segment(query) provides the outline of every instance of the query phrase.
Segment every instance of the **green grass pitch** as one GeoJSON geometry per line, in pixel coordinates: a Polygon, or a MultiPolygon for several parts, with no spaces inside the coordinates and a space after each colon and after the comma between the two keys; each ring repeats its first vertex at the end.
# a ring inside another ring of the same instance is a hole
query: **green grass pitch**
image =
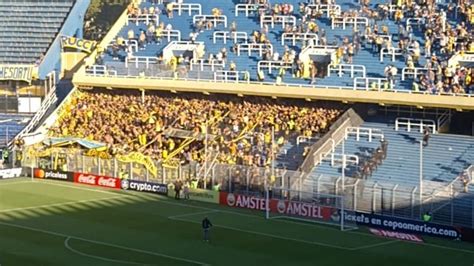
{"type": "Polygon", "coordinates": [[[338,228],[309,223],[303,223],[286,220],[266,220],[263,213],[232,209],[211,204],[187,201],[177,201],[171,198],[133,192],[109,190],[63,182],[41,180],[37,181],[22,178],[0,181],[0,265],[215,265],[362,265],[398,266],[415,265],[472,266],[474,262],[474,244],[424,237],[426,243],[418,244],[376,237],[368,233],[366,228],[342,233],[338,228]],[[204,216],[208,216],[214,224],[210,243],[203,242],[200,222],[204,216]]]}

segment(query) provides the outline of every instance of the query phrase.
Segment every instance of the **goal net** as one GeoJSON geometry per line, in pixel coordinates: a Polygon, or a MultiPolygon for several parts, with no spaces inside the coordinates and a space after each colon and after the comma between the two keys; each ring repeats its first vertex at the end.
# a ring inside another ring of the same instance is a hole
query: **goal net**
{"type": "Polygon", "coordinates": [[[279,188],[273,188],[266,191],[266,195],[268,207],[266,209],[266,219],[275,219],[279,218],[294,219],[309,222],[321,223],[330,225],[339,226],[342,231],[358,229],[356,223],[352,221],[348,221],[345,216],[353,214],[355,211],[347,210],[344,204],[344,196],[325,194],[321,194],[312,192],[291,190],[279,188]]]}

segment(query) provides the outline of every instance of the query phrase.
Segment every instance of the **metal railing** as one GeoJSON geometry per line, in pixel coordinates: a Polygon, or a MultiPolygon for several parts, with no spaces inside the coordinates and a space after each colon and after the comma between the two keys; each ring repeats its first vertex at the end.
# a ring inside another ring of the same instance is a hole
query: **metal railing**
{"type": "Polygon", "coordinates": [[[418,132],[423,133],[424,128],[427,127],[431,130],[431,133],[436,134],[437,132],[436,123],[434,120],[428,119],[421,119],[409,118],[397,117],[395,123],[395,130],[398,131],[402,128],[406,128],[407,131],[410,132],[414,129],[418,129],[418,132]]]}
{"type": "Polygon", "coordinates": [[[139,66],[144,64],[146,68],[149,68],[151,64],[156,64],[158,61],[156,57],[140,56],[127,56],[125,59],[125,67],[127,67],[131,64],[133,64],[138,68],[139,66]]]}
{"type": "Polygon", "coordinates": [[[242,32],[238,31],[234,32],[222,31],[214,31],[213,34],[213,43],[217,43],[215,42],[219,39],[222,39],[224,43],[225,44],[226,44],[228,39],[234,40],[233,41],[234,43],[238,43],[240,39],[241,40],[244,40],[242,41],[247,42],[248,38],[248,36],[247,32],[242,32]]]}
{"type": "Polygon", "coordinates": [[[264,51],[268,49],[270,50],[273,55],[273,46],[272,44],[262,43],[243,43],[241,44],[237,44],[237,55],[240,56],[242,50],[243,51],[247,51],[249,57],[250,55],[251,57],[252,52],[258,52],[260,57],[261,56],[262,56],[264,51]]]}
{"type": "Polygon", "coordinates": [[[293,32],[289,32],[287,33],[283,33],[281,38],[282,38],[281,42],[282,46],[284,46],[286,41],[291,41],[292,46],[295,46],[297,41],[301,41],[303,43],[308,42],[312,42],[313,45],[319,45],[319,38],[317,34],[315,33],[303,33],[293,32]]]}
{"type": "Polygon", "coordinates": [[[238,4],[236,5],[235,6],[235,16],[238,17],[239,13],[244,12],[246,13],[244,14],[248,17],[250,13],[255,13],[253,14],[258,15],[258,11],[265,8],[265,5],[263,4],[238,4]]]}
{"type": "Polygon", "coordinates": [[[341,64],[336,65],[332,64],[331,63],[328,67],[328,75],[326,76],[330,77],[331,76],[331,72],[336,72],[339,77],[341,77],[347,73],[348,71],[349,73],[351,78],[353,78],[358,74],[362,76],[360,77],[366,77],[366,69],[364,65],[341,64]]]}
{"type": "Polygon", "coordinates": [[[380,140],[384,140],[384,135],[382,130],[380,129],[373,128],[355,127],[347,127],[345,130],[345,139],[347,140],[349,136],[354,136],[356,137],[356,141],[360,141],[360,137],[362,136],[366,136],[367,137],[369,142],[371,142],[375,138],[379,138],[380,140]]]}
{"type": "Polygon", "coordinates": [[[126,25],[129,25],[129,23],[134,23],[138,26],[141,23],[145,23],[147,26],[150,22],[154,22],[155,25],[159,25],[159,16],[158,16],[154,14],[142,14],[138,16],[136,16],[128,15],[128,19],[127,20],[126,25]]]}
{"type": "Polygon", "coordinates": [[[419,27],[425,23],[425,19],[423,18],[408,18],[406,21],[406,31],[408,32],[412,31],[413,28],[412,25],[417,25],[419,27]]]}
{"type": "Polygon", "coordinates": [[[161,33],[161,37],[166,37],[168,42],[170,42],[172,38],[175,38],[175,41],[181,41],[181,31],[179,30],[163,30],[161,33]]]}
{"type": "Polygon", "coordinates": [[[272,29],[273,27],[274,29],[275,24],[281,24],[282,28],[284,28],[288,25],[293,26],[291,27],[296,26],[296,17],[294,16],[277,15],[273,16],[269,15],[262,15],[260,19],[260,24],[261,28],[263,28],[265,24],[270,24],[272,29]]]}
{"type": "Polygon", "coordinates": [[[331,29],[334,29],[339,26],[342,26],[342,29],[346,29],[347,24],[348,25],[354,27],[354,29],[356,29],[361,26],[363,30],[364,29],[369,25],[368,20],[368,18],[364,17],[344,17],[336,16],[338,17],[333,17],[331,21],[331,29]]]}
{"type": "Polygon", "coordinates": [[[86,68],[86,73],[93,76],[112,76],[116,77],[117,75],[117,71],[108,69],[106,66],[102,65],[93,65],[86,68]]]}
{"type": "Polygon", "coordinates": [[[48,76],[48,79],[50,79],[50,88],[48,91],[48,93],[43,100],[39,109],[32,118],[27,126],[22,129],[9,144],[8,146],[11,147],[16,139],[22,138],[24,135],[29,133],[37,127],[42,120],[44,116],[51,107],[56,103],[58,99],[56,95],[56,79],[55,72],[51,72],[48,76]]]}
{"type": "Polygon", "coordinates": [[[263,69],[267,69],[269,74],[271,74],[273,69],[278,69],[276,70],[282,69],[286,69],[284,70],[291,69],[292,69],[293,65],[293,64],[289,62],[279,61],[269,61],[263,60],[258,62],[257,69],[259,72],[263,69]]]}
{"type": "MultiPolygon", "coordinates": [[[[355,79],[354,77],[354,82],[353,89],[356,90],[367,90],[365,91],[371,90],[380,91],[384,89],[384,85],[390,81],[386,78],[382,78],[364,77],[356,77],[355,79]]],[[[393,81],[389,84],[389,89],[393,89],[393,81]]]]}
{"type": "Polygon", "coordinates": [[[212,22],[214,27],[218,27],[216,26],[221,23],[225,26],[223,27],[227,27],[227,16],[223,15],[216,16],[214,15],[204,15],[198,14],[200,15],[194,15],[193,18],[193,24],[195,24],[199,21],[210,21],[212,22]]]}
{"type": "Polygon", "coordinates": [[[402,70],[401,80],[404,81],[407,77],[408,76],[412,76],[413,79],[417,79],[418,77],[422,75],[426,75],[426,73],[432,70],[431,68],[409,67],[404,67],[402,70]]]}
{"type": "Polygon", "coordinates": [[[192,12],[197,12],[199,16],[200,15],[202,14],[202,8],[201,4],[195,3],[173,3],[172,11],[178,11],[178,15],[181,16],[183,11],[186,12],[188,12],[188,15],[191,16],[192,14],[192,12]]]}
{"type": "Polygon", "coordinates": [[[194,70],[196,66],[200,69],[198,70],[204,71],[205,67],[208,67],[213,71],[217,70],[217,68],[225,68],[226,65],[225,60],[220,60],[214,59],[210,60],[206,59],[197,59],[193,58],[190,62],[190,70],[194,70]]]}
{"type": "Polygon", "coordinates": [[[308,7],[324,14],[325,13],[327,18],[329,18],[332,16],[340,16],[341,14],[341,6],[336,4],[309,4],[308,7]]]}
{"type": "MultiPolygon", "coordinates": [[[[344,180],[339,176],[313,175],[306,172],[285,170],[277,168],[273,171],[268,167],[260,167],[217,163],[213,157],[209,155],[210,164],[192,162],[188,164],[169,167],[158,161],[154,161],[157,171],[157,176],[152,175],[143,165],[132,163],[123,163],[115,158],[107,159],[86,156],[81,153],[68,149],[52,149],[51,156],[41,157],[36,157],[25,151],[22,162],[22,167],[36,167],[55,168],[54,157],[60,155],[66,158],[67,171],[114,177],[118,177],[120,172],[127,172],[130,179],[168,184],[178,179],[182,180],[197,179],[201,172],[201,181],[200,188],[209,188],[219,184],[222,191],[252,195],[264,195],[265,187],[268,183],[276,188],[291,190],[298,190],[306,193],[344,195],[345,205],[350,210],[418,220],[428,211],[432,212],[433,223],[474,227],[474,198],[459,194],[458,180],[443,183],[430,181],[424,181],[424,194],[420,197],[418,187],[401,183],[397,183],[381,180],[363,180],[346,176],[344,180]]],[[[328,154],[328,159],[333,161],[334,166],[338,163],[338,155],[328,154]]],[[[354,156],[352,163],[358,163],[354,156]]]]}
{"type": "MultiPolygon", "coordinates": [[[[153,75],[142,76],[130,74],[126,72],[118,72],[117,78],[134,80],[139,78],[141,79],[145,78],[149,80],[174,80],[189,81],[206,83],[210,83],[214,82],[213,78],[208,78],[204,77],[200,78],[177,78],[163,76],[153,75]]],[[[468,97],[466,98],[474,97],[474,94],[456,93],[450,93],[440,92],[434,93],[430,91],[415,91],[403,89],[391,89],[388,93],[416,94],[419,95],[442,96],[459,97],[468,97]]],[[[316,85],[286,82],[281,84],[281,86],[286,86],[290,88],[311,88],[324,89],[347,90],[354,90],[354,86],[345,86],[341,85],[337,86],[331,85],[316,85]]],[[[275,86],[274,82],[251,81],[250,84],[275,86]]],[[[245,48],[241,48],[241,50],[247,50],[249,46],[257,44],[241,44],[246,46],[245,48]]],[[[259,52],[258,47],[255,51],[259,52]]]]}
{"type": "Polygon", "coordinates": [[[217,81],[228,82],[234,82],[245,81],[249,82],[250,73],[247,71],[228,71],[222,70],[220,71],[215,71],[214,74],[214,79],[217,83],[217,81]]]}

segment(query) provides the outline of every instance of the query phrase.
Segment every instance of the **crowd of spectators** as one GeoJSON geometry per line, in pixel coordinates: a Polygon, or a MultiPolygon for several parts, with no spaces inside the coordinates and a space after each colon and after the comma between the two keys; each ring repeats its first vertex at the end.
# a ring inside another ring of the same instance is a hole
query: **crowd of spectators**
{"type": "Polygon", "coordinates": [[[268,166],[274,152],[288,141],[295,141],[296,137],[302,135],[309,137],[314,137],[326,132],[331,124],[341,114],[341,110],[323,106],[319,107],[314,104],[289,100],[284,101],[260,98],[247,99],[228,96],[209,98],[197,95],[183,95],[177,96],[154,93],[148,93],[142,98],[140,94],[131,92],[117,93],[96,91],[92,92],[82,92],[66,108],[64,114],[50,131],[52,136],[74,136],[99,141],[107,144],[112,154],[139,151],[155,159],[167,161],[173,152],[183,162],[203,161],[205,153],[204,149],[206,137],[209,154],[214,154],[218,162],[243,165],[268,166]],[[184,130],[192,133],[196,140],[180,149],[186,138],[166,134],[168,128],[184,130]],[[274,131],[274,136],[272,141],[272,131],[274,131]]]}
{"type": "MultiPolygon", "coordinates": [[[[320,28],[318,19],[326,15],[320,10],[305,2],[280,4],[271,4],[265,0],[248,0],[243,3],[255,5],[255,15],[260,16],[292,15],[298,18],[296,25],[288,24],[283,29],[283,33],[314,33],[317,37],[304,42],[300,48],[314,44],[336,46],[336,58],[331,64],[345,63],[350,64],[354,63],[354,57],[362,49],[371,49],[373,53],[379,53],[383,50],[399,49],[406,64],[407,73],[413,73],[415,68],[424,68],[419,71],[423,74],[412,75],[413,81],[412,90],[434,93],[471,93],[474,89],[472,80],[474,72],[470,66],[462,66],[447,62],[455,55],[474,51],[471,24],[474,20],[473,7],[467,0],[459,0],[446,6],[439,5],[433,0],[426,1],[396,0],[389,4],[381,4],[375,9],[371,7],[369,1],[360,1],[360,8],[343,11],[331,10],[328,15],[330,19],[366,17],[370,23],[365,27],[354,28],[353,33],[340,39],[328,40],[325,30],[320,28]],[[389,19],[398,25],[398,32],[389,32],[389,19]],[[416,23],[407,27],[406,18],[421,19],[416,23]]],[[[327,63],[317,62],[302,62],[294,48],[286,46],[282,54],[268,49],[263,52],[262,60],[279,61],[292,65],[291,71],[292,77],[310,79],[313,84],[319,76],[326,72],[327,63]]],[[[142,49],[149,43],[162,41],[164,31],[173,29],[173,25],[155,24],[154,20],[150,20],[146,28],[137,32],[130,30],[127,36],[119,36],[117,43],[112,49],[117,56],[119,49],[127,50],[124,40],[136,39],[142,49]]],[[[137,17],[148,14],[158,16],[164,11],[172,19],[174,1],[166,1],[162,11],[157,5],[141,9],[137,3],[130,4],[128,11],[131,17],[137,17]]],[[[264,24],[261,29],[250,34],[247,43],[263,44],[271,42],[268,25],[264,24]]],[[[189,37],[190,41],[194,42],[202,31],[213,29],[216,25],[212,19],[197,20],[189,37]]],[[[384,89],[392,89],[395,80],[400,78],[401,70],[392,65],[387,65],[383,73],[389,81],[384,85],[384,89]]],[[[206,58],[227,61],[226,51],[208,51],[206,58]]],[[[190,62],[190,58],[174,58],[167,63],[173,71],[177,71],[176,61],[190,62]]],[[[240,66],[232,62],[226,66],[231,70],[245,70],[246,66],[240,66]]],[[[288,68],[282,66],[277,75],[281,82],[287,73],[288,68]]],[[[228,28],[232,32],[243,30],[233,21],[228,28]]],[[[313,1],[317,4],[336,4],[333,0],[313,1]]],[[[223,14],[222,10],[215,8],[211,11],[213,16],[219,16],[223,14]]],[[[265,80],[264,73],[256,73],[259,80],[265,80]]],[[[230,50],[236,53],[236,45],[230,50]]]]}

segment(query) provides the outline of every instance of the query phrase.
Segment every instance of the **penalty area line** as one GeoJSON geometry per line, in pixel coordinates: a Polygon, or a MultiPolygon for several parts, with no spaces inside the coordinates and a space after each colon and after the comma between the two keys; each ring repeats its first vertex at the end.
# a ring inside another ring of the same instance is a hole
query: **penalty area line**
{"type": "Polygon", "coordinates": [[[69,237],[67,237],[64,242],[64,244],[65,248],[72,252],[81,256],[82,256],[94,259],[99,260],[116,263],[134,265],[145,265],[141,263],[140,263],[124,261],[120,260],[112,259],[104,257],[98,256],[93,255],[82,252],[75,249],[71,247],[69,241],[75,238],[69,237]]]}
{"type": "Polygon", "coordinates": [[[100,241],[74,236],[57,232],[36,228],[28,226],[10,223],[2,222],[0,220],[0,225],[22,229],[30,231],[38,232],[51,235],[67,238],[71,238],[87,242],[101,245],[129,251],[161,257],[179,261],[185,262],[196,265],[210,265],[210,264],[194,260],[168,255],[161,253],[129,247],[100,241]]]}
{"type": "MultiPolygon", "coordinates": [[[[219,225],[214,225],[214,227],[222,228],[235,231],[240,232],[257,235],[268,237],[276,239],[285,240],[302,243],[307,244],[320,246],[337,249],[349,251],[352,249],[350,248],[340,246],[328,244],[315,241],[311,241],[293,238],[282,236],[266,233],[261,232],[242,229],[229,226],[219,225]]],[[[172,220],[187,222],[190,223],[200,224],[201,223],[196,221],[180,218],[176,218],[176,216],[167,217],[172,220]]],[[[194,214],[192,214],[188,214],[185,216],[190,216],[194,214]]],[[[203,213],[195,213],[195,215],[201,214],[203,213]]]]}

